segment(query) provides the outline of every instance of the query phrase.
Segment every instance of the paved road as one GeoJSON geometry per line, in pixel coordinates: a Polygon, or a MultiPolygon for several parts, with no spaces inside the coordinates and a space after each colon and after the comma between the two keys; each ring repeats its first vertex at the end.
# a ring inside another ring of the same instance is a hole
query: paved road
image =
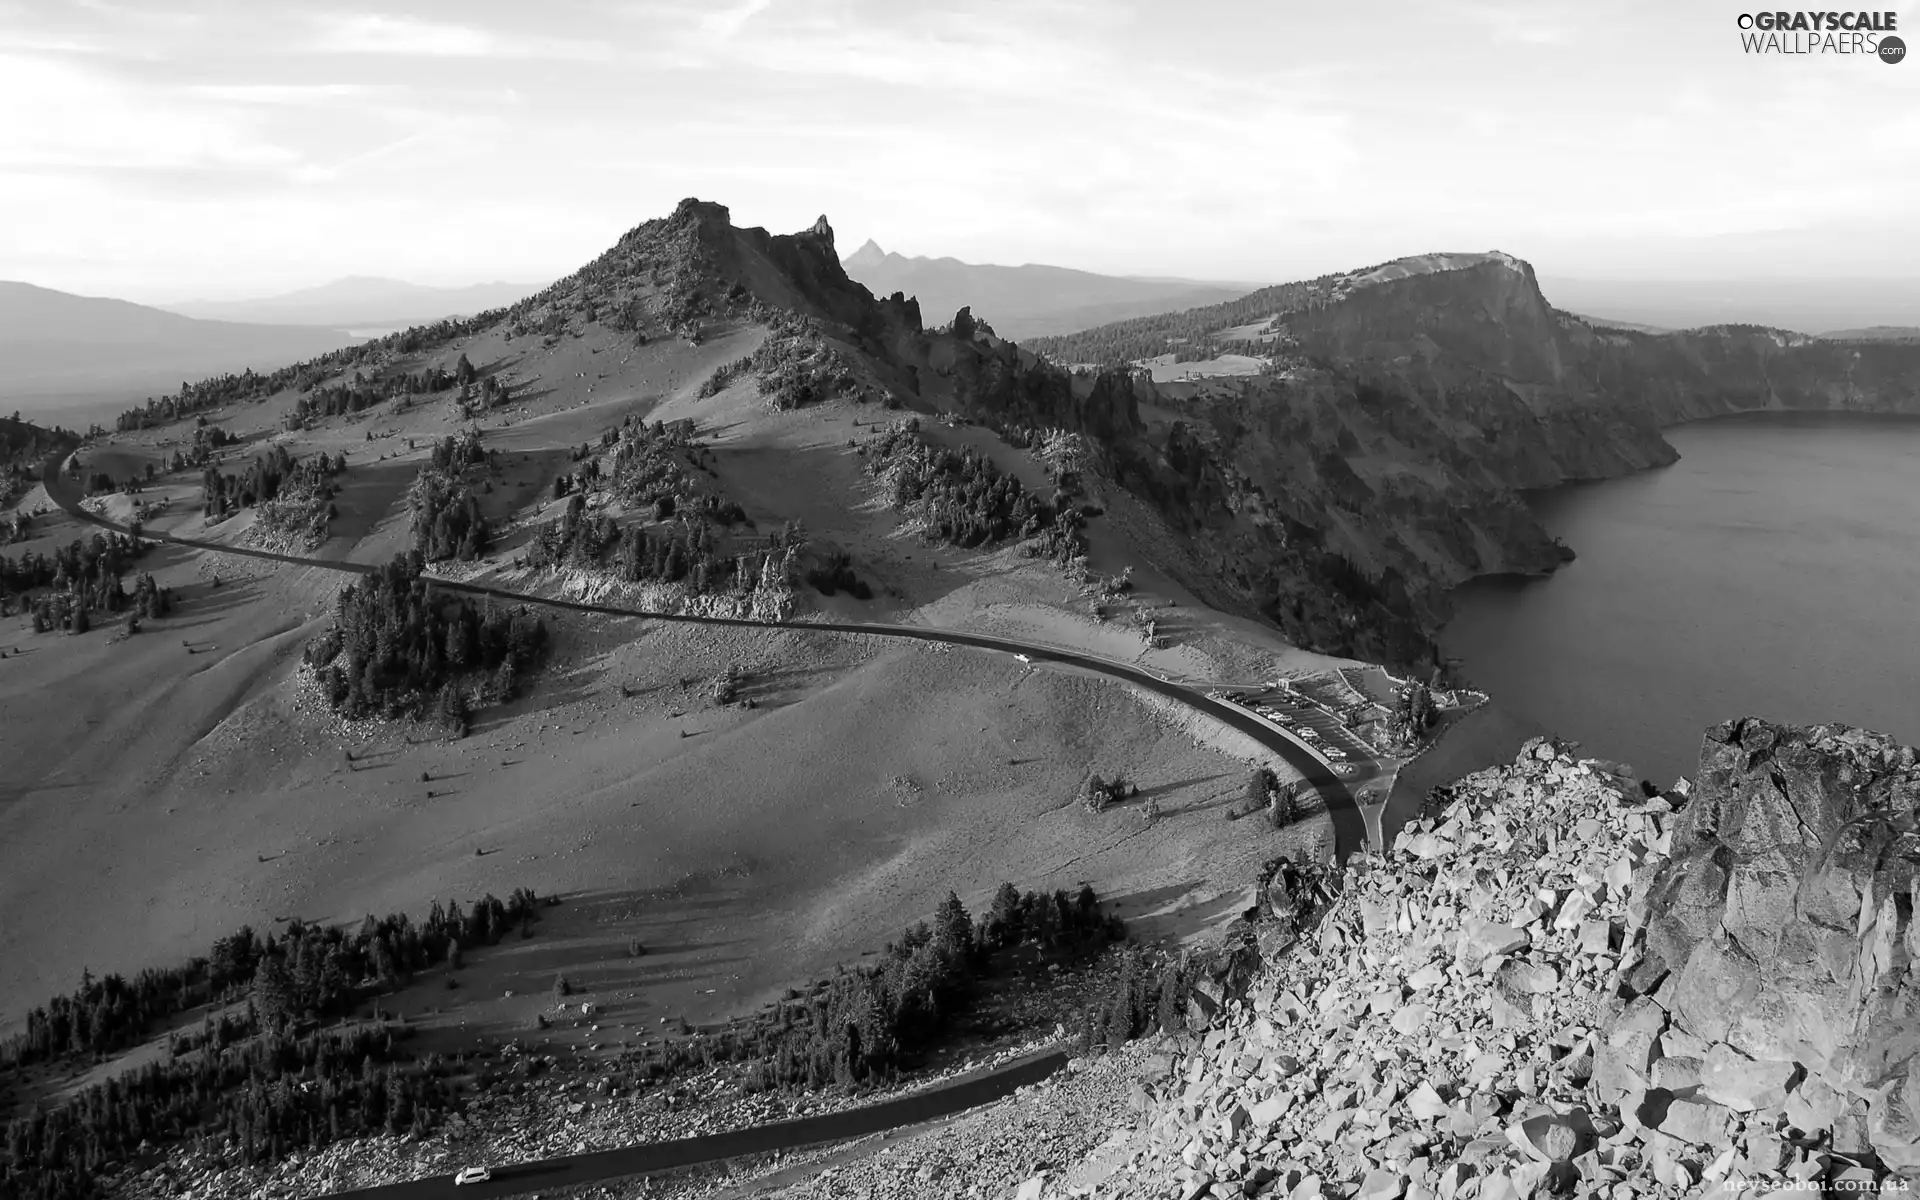
{"type": "Polygon", "coordinates": [[[329,1194],[329,1200],[464,1200],[597,1183],[688,1166],[866,1136],[955,1114],[1010,1095],[1019,1087],[1043,1080],[1067,1063],[1065,1051],[1051,1050],[914,1094],[855,1109],[720,1133],[517,1164],[493,1166],[491,1181],[456,1187],[451,1174],[396,1184],[329,1194]]]}
{"type": "MultiPolygon", "coordinates": [[[[501,1195],[588,1183],[867,1134],[948,1115],[1000,1097],[1059,1068],[1065,1056],[1056,1052],[960,1083],[862,1109],[709,1136],[500,1167],[489,1183],[456,1188],[449,1175],[339,1195],[384,1200],[423,1200],[501,1195]]],[[[666,614],[547,598],[474,584],[434,580],[444,590],[567,611],[687,623],[758,628],[784,628],[900,638],[1023,654],[1033,661],[1064,664],[1134,684],[1206,714],[1245,733],[1289,763],[1326,798],[1337,854],[1342,858],[1367,842],[1367,827],[1351,792],[1320,758],[1279,729],[1246,710],[1128,664],[1010,639],[918,626],[802,621],[776,622],[666,614]]],[[[144,538],[207,551],[365,576],[376,566],[274,553],[143,531],[144,538]]],[[[121,533],[130,531],[82,508],[77,485],[59,471],[56,457],[43,475],[50,496],[60,507],[83,522],[121,533]]]]}
{"type": "MultiPolygon", "coordinates": [[[[1127,664],[1049,646],[1000,637],[920,626],[812,621],[773,622],[664,613],[549,598],[471,583],[433,580],[441,590],[566,611],[674,622],[754,628],[784,628],[919,640],[1027,655],[1028,659],[1069,665],[1132,683],[1208,715],[1247,734],[1287,762],[1325,797],[1334,834],[1335,852],[1341,858],[1366,844],[1367,832],[1358,807],[1348,787],[1319,756],[1293,737],[1239,706],[1213,699],[1192,687],[1127,664]]],[[[143,530],[143,538],[207,551],[365,576],[381,569],[372,565],[312,558],[224,545],[143,530]]],[[[78,484],[56,469],[63,456],[55,456],[42,472],[50,498],[64,510],[83,522],[125,534],[129,530],[81,507],[78,484]]]]}

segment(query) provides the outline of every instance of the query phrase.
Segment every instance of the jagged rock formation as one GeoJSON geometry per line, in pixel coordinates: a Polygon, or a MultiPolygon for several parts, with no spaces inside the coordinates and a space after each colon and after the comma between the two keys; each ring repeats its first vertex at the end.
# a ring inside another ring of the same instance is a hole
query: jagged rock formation
{"type": "MultiPolygon", "coordinates": [[[[1715,727],[1705,738],[1695,794],[1674,828],[1673,857],[1649,882],[1646,956],[1629,979],[1643,991],[1613,1020],[1594,1080],[1599,1098],[1642,1111],[1652,1140],[1722,1143],[1721,1131],[1781,1117],[1795,1138],[1904,1171],[1920,1170],[1920,1076],[1912,1060],[1920,1045],[1920,990],[1911,972],[1920,955],[1920,926],[1915,926],[1920,779],[1913,750],[1886,737],[1834,724],[1799,730],[1749,718],[1715,727]]],[[[1787,1144],[1770,1141],[1762,1166],[1775,1167],[1787,1144]]]]}
{"type": "Polygon", "coordinates": [[[1759,408],[1920,412],[1920,347],[1886,342],[1839,342],[1741,325],[1654,335],[1602,327],[1553,309],[1524,261],[1496,255],[1432,256],[1263,291],[1231,303],[1034,343],[1062,361],[1124,359],[1182,344],[1261,337],[1278,365],[1270,376],[1157,385],[1150,397],[1162,420],[1141,432],[1132,457],[1170,466],[1186,487],[1129,484],[1156,501],[1197,541],[1206,570],[1223,584],[1210,601],[1257,606],[1295,636],[1321,648],[1399,659],[1418,656],[1426,635],[1448,615],[1447,591],[1474,575],[1550,571],[1562,557],[1517,498],[1520,490],[1613,476],[1675,461],[1660,427],[1701,417],[1759,408]],[[1329,589],[1350,603],[1324,609],[1329,589]]]}
{"type": "Polygon", "coordinates": [[[1256,981],[1169,1067],[1154,1088],[1130,1161],[1097,1189],[1099,1195],[1447,1197],[1527,1195],[1557,1187],[1588,1195],[1647,1174],[1647,1165],[1611,1139],[1621,1126],[1585,1099],[1600,1002],[1633,942],[1629,918],[1636,868],[1664,856],[1666,799],[1651,799],[1595,763],[1578,763],[1550,742],[1526,745],[1514,766],[1461,780],[1445,810],[1406,829],[1388,856],[1356,862],[1325,918],[1289,954],[1268,962],[1256,981]]]}
{"type": "Polygon", "coordinates": [[[837,398],[965,414],[1024,441],[1055,428],[1085,436],[1089,469],[1141,500],[1164,527],[1162,567],[1214,608],[1268,618],[1302,646],[1402,665],[1429,664],[1452,587],[1480,574],[1549,572],[1565,557],[1520,501],[1520,490],[1606,477],[1674,461],[1662,424],[1763,406],[1920,411],[1920,344],[1835,341],[1743,326],[1654,335],[1604,327],[1552,309],[1527,264],[1506,254],[1429,255],[1257,292],[1222,305],[1151,317],[1042,343],[1048,357],[1008,341],[966,307],[950,329],[926,329],[917,300],[898,291],[881,300],[847,275],[826,217],[790,236],[734,227],[725,206],[689,198],[666,217],[639,225],[583,269],[505,310],[412,332],[265,377],[244,377],[151,415],[172,420],[212,403],[301,389],[360,364],[378,371],[449,339],[495,326],[554,340],[593,323],[641,338],[700,338],[756,322],[776,334],[753,367],[783,408],[837,398]],[[1116,361],[1177,336],[1190,342],[1256,337],[1275,354],[1276,370],[1263,376],[1161,385],[1125,367],[1077,375],[1058,365],[1082,350],[1116,361]]]}
{"type": "MultiPolygon", "coordinates": [[[[1326,913],[1289,953],[1268,958],[1242,991],[1221,995],[1210,1026],[1160,1061],[1133,1135],[1108,1154],[1089,1194],[1086,1167],[1030,1181],[1032,1195],[1352,1197],[1463,1200],[1558,1195],[1762,1197],[1795,1189],[1867,1192],[1920,1175],[1912,1120],[1913,988],[1915,867],[1907,854],[1920,788],[1913,749],[1839,725],[1800,731],[1747,720],[1708,733],[1699,783],[1647,799],[1625,771],[1537,739],[1511,765],[1453,784],[1443,810],[1403,830],[1389,855],[1353,863],[1326,913]]],[[[1291,921],[1319,909],[1283,871],[1263,882],[1259,907],[1291,921]]]]}

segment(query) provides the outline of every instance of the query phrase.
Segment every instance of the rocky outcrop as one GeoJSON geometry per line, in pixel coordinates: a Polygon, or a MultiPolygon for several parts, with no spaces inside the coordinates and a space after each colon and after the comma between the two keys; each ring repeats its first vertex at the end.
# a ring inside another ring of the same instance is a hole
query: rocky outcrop
{"type": "Polygon", "coordinates": [[[1510,768],[1479,773],[1457,784],[1447,809],[1404,830],[1389,855],[1350,864],[1339,893],[1285,871],[1269,874],[1258,905],[1289,924],[1333,897],[1324,917],[1283,957],[1268,963],[1241,999],[1227,998],[1220,1015],[1157,1081],[1118,1195],[1469,1198],[1659,1190],[1651,1163],[1587,1097],[1600,1003],[1630,949],[1635,870],[1664,856],[1667,803],[1546,741],[1535,741],[1510,768]]]}
{"type": "Polygon", "coordinates": [[[1652,1138],[1720,1149],[1734,1128],[1767,1128],[1763,1160],[1748,1164],[1769,1167],[1795,1143],[1820,1145],[1843,1157],[1904,1172],[1920,1171],[1920,1076],[1912,1059],[1920,1047],[1920,928],[1915,925],[1920,786],[1914,751],[1883,736],[1836,725],[1797,730],[1750,719],[1723,724],[1706,734],[1695,793],[1674,828],[1672,858],[1648,880],[1646,954],[1628,978],[1634,997],[1610,1022],[1594,1082],[1596,1098],[1640,1115],[1652,1138]]]}
{"type": "Polygon", "coordinates": [[[1285,369],[1263,376],[1159,386],[1125,369],[1078,376],[1000,337],[964,307],[948,333],[923,329],[920,306],[901,293],[880,301],[847,275],[826,218],[791,236],[733,227],[723,205],[687,199],[670,217],[635,228],[604,256],[542,295],[610,315],[625,314],[642,291],[676,332],[717,316],[768,318],[768,307],[805,314],[858,365],[870,392],[970,416],[1004,430],[1065,428],[1090,440],[1095,468],[1148,505],[1186,549],[1181,563],[1161,563],[1209,605],[1274,621],[1299,645],[1423,669],[1436,659],[1432,636],[1449,614],[1451,589],[1477,575],[1549,573],[1565,558],[1522,503],[1521,491],[1618,475],[1675,461],[1662,425],[1742,409],[1790,407],[1920,412],[1920,346],[1886,342],[1835,342],[1744,326],[1650,335],[1595,325],[1552,308],[1527,264],[1506,254],[1433,255],[1256,293],[1223,306],[1127,323],[1203,339],[1227,325],[1272,319],[1285,369]]]}
{"type": "Polygon", "coordinates": [[[1678,457],[1659,431],[1679,422],[1739,411],[1779,409],[1920,412],[1920,346],[1868,341],[1840,342],[1745,325],[1654,335],[1597,325],[1555,309],[1541,293],[1530,265],[1504,254],[1431,256],[1257,293],[1229,304],[1073,335],[1051,350],[1073,357],[1104,347],[1126,354],[1159,352],[1172,336],[1191,340],[1273,319],[1283,369],[1273,376],[1158,386],[1150,400],[1163,417],[1132,442],[1129,484],[1189,536],[1224,595],[1210,601],[1257,609],[1315,649],[1403,661],[1429,651],[1428,636],[1449,616],[1451,588],[1477,575],[1546,573],[1564,560],[1520,500],[1520,492],[1666,465],[1678,457]]]}
{"type": "Polygon", "coordinates": [[[1517,1200],[1538,1196],[1762,1196],[1902,1190],[1917,1176],[1911,1056],[1920,1043],[1913,1007],[1915,865],[1908,856],[1920,788],[1914,752],[1880,736],[1834,725],[1792,730],[1749,719],[1708,733],[1698,781],[1649,799],[1621,766],[1573,758],[1551,740],[1529,742],[1513,765],[1461,779],[1438,798],[1446,808],[1404,829],[1388,855],[1355,860],[1336,881],[1270,864],[1256,892],[1255,936],[1273,951],[1241,988],[1209,991],[1206,1023],[1151,1082],[1140,1124],[1102,1195],[1374,1197],[1384,1200],[1517,1200]]]}

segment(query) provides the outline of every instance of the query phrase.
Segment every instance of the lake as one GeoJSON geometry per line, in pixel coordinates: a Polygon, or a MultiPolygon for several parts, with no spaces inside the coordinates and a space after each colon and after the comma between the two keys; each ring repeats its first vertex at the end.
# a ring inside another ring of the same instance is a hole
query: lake
{"type": "Polygon", "coordinates": [[[1572,546],[1579,557],[1546,580],[1478,580],[1459,591],[1457,613],[1440,635],[1441,648],[1504,708],[1582,743],[1582,754],[1626,762],[1661,785],[1695,774],[1701,735],[1711,724],[1740,715],[1794,723],[1845,722],[1920,741],[1920,419],[1846,414],[1754,414],[1696,423],[1665,432],[1682,457],[1675,465],[1604,483],[1572,485],[1531,498],[1541,524],[1572,546]]]}

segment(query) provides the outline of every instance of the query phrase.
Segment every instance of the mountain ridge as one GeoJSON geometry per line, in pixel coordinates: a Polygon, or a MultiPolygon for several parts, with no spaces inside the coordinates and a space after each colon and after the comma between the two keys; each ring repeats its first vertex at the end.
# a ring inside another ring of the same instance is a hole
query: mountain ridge
{"type": "Polygon", "coordinates": [[[908,256],[884,250],[871,237],[841,263],[847,274],[881,295],[898,291],[918,298],[929,311],[948,313],[966,305],[1014,338],[1067,330],[1182,305],[1210,302],[1242,293],[1247,287],[1235,283],[1114,276],[1032,262],[1016,266],[968,263],[953,257],[908,256]]]}
{"type": "Polygon", "coordinates": [[[0,405],[29,393],[93,388],[149,392],[179,383],[180,378],[304,357],[357,340],[343,330],[316,326],[277,326],[201,320],[119,299],[76,295],[20,281],[0,281],[0,405]]]}
{"type": "Polygon", "coordinates": [[[453,287],[423,285],[383,276],[347,275],[315,286],[270,295],[232,300],[192,300],[157,306],[169,312],[200,319],[233,320],[267,324],[314,324],[349,327],[362,327],[424,322],[455,316],[465,316],[509,305],[538,291],[542,285],[498,280],[453,287]]]}
{"type": "MultiPolygon", "coordinates": [[[[1175,535],[1167,570],[1212,607],[1270,620],[1302,647],[1406,665],[1436,662],[1432,636],[1449,612],[1449,590],[1476,575],[1548,573],[1567,556],[1528,512],[1520,493],[1571,481],[1602,479],[1675,461],[1661,426],[1733,411],[1784,407],[1919,411],[1920,349],[1894,342],[1843,343],[1743,325],[1656,335],[1591,324],[1549,304],[1529,263],[1503,252],[1417,255],[1266,290],[1222,304],[1023,345],[1000,336],[986,312],[929,327],[915,298],[897,290],[882,300],[847,271],[826,218],[793,235],[733,226],[726,206],[689,198],[669,216],[640,224],[586,266],[508,309],[445,327],[562,331],[594,324],[697,340],[717,322],[766,326],[770,343],[754,356],[771,403],[804,405],[880,396],[904,409],[969,418],[1016,439],[1059,428],[1088,438],[1093,470],[1141,502],[1175,535]],[[1127,366],[1076,375],[1054,362],[1062,342],[1096,343],[1117,328],[1127,337],[1217,336],[1256,320],[1276,359],[1265,375],[1157,384],[1127,366]]],[[[383,342],[371,362],[433,341],[414,334],[383,342]]]]}

